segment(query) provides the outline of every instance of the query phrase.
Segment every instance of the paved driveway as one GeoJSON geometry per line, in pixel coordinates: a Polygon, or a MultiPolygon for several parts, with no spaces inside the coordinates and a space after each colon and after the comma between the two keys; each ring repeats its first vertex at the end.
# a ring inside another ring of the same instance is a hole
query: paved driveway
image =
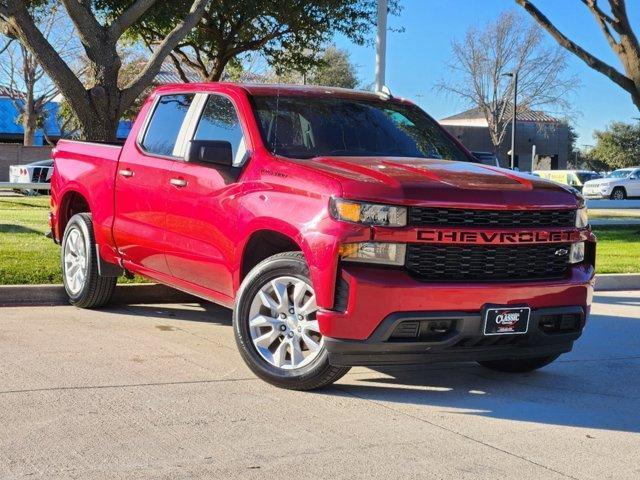
{"type": "Polygon", "coordinates": [[[207,304],[119,307],[101,311],[82,311],[69,307],[0,309],[0,478],[120,478],[124,479],[203,478],[321,478],[554,479],[640,479],[640,292],[614,292],[598,296],[588,330],[574,351],[543,371],[527,375],[500,375],[471,364],[433,366],[400,370],[355,369],[333,388],[313,394],[278,390],[254,378],[235,351],[229,311],[207,304]]]}

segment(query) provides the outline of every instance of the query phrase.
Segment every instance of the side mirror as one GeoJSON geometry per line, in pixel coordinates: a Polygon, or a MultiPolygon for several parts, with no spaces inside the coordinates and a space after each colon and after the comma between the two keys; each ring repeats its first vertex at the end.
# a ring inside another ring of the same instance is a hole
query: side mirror
{"type": "Polygon", "coordinates": [[[203,140],[192,140],[189,145],[185,158],[185,162],[207,163],[231,167],[233,164],[233,153],[231,143],[227,141],[203,140]]]}

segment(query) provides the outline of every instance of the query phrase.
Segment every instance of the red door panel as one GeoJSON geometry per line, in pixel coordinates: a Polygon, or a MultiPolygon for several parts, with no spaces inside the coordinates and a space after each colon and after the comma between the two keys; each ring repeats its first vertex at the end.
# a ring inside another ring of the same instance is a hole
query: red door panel
{"type": "Polygon", "coordinates": [[[169,190],[169,173],[175,161],[139,155],[125,161],[121,159],[116,177],[114,240],[123,259],[161,273],[170,273],[165,258],[166,235],[165,231],[166,221],[167,197],[169,190]]]}
{"type": "Polygon", "coordinates": [[[229,233],[235,228],[235,219],[225,214],[229,202],[233,201],[232,189],[238,188],[238,184],[225,185],[225,181],[217,170],[210,166],[179,162],[175,162],[170,176],[176,185],[172,185],[168,198],[166,225],[166,255],[168,266],[173,276],[229,296],[233,294],[231,267],[229,263],[233,256],[235,245],[229,240],[234,237],[229,233]]]}

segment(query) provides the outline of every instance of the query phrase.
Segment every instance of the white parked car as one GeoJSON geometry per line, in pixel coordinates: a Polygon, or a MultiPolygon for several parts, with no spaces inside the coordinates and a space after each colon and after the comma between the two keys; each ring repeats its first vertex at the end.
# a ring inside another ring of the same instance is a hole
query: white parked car
{"type": "Polygon", "coordinates": [[[583,196],[589,198],[609,198],[617,200],[621,200],[630,197],[640,197],[640,167],[631,167],[613,171],[608,177],[595,180],[588,181],[584,184],[582,192],[583,196]]]}
{"type": "MultiPolygon", "coordinates": [[[[9,181],[12,183],[50,183],[54,167],[54,163],[52,159],[49,159],[22,165],[13,165],[9,167],[9,181]]],[[[15,191],[27,194],[37,193],[40,190],[15,189],[15,191]]],[[[47,193],[43,189],[42,193],[47,193]]]]}

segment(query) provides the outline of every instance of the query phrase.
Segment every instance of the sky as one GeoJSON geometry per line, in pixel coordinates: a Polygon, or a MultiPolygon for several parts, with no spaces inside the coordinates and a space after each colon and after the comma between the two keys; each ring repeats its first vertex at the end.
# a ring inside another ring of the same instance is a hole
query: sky
{"type": "MultiPolygon", "coordinates": [[[[437,82],[446,79],[448,73],[445,67],[451,51],[451,40],[463,38],[468,27],[479,27],[496,19],[501,12],[512,9],[529,15],[512,0],[399,0],[404,7],[399,16],[390,16],[388,22],[390,28],[404,27],[404,31],[400,33],[390,31],[387,35],[387,58],[386,83],[393,95],[411,99],[434,117],[440,119],[465,110],[469,106],[462,101],[434,90],[437,82]]],[[[579,135],[578,148],[594,144],[593,131],[603,129],[613,121],[635,122],[640,115],[627,93],[602,74],[592,70],[573,54],[569,54],[569,72],[578,76],[582,83],[570,100],[576,114],[573,122],[579,135]]],[[[580,0],[534,0],[534,4],[566,35],[594,55],[621,70],[620,62],[610,49],[595,20],[580,0]]],[[[342,37],[336,37],[335,42],[338,47],[347,50],[358,70],[358,75],[363,85],[373,84],[375,68],[375,45],[359,46],[342,37]]],[[[631,22],[640,32],[640,0],[627,1],[631,22]]],[[[555,41],[547,36],[550,45],[555,41]]]]}

